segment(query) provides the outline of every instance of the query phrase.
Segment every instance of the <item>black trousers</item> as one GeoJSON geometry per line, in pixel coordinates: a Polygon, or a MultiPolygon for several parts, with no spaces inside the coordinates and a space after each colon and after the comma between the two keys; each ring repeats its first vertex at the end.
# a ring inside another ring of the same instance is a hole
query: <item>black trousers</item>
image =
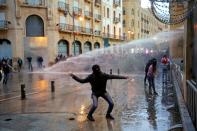
{"type": "Polygon", "coordinates": [[[155,87],[154,76],[148,76],[149,87],[149,91],[151,91],[151,87],[155,93],[156,92],[155,89],[155,87]]]}

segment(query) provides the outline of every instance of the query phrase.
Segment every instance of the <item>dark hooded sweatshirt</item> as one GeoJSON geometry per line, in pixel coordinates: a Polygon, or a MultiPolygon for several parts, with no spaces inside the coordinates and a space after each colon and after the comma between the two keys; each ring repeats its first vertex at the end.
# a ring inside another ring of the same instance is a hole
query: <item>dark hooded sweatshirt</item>
{"type": "Polygon", "coordinates": [[[110,79],[127,79],[127,77],[114,75],[110,75],[105,73],[100,72],[102,73],[96,74],[98,75],[93,74],[93,73],[89,75],[89,76],[84,79],[81,79],[76,76],[73,76],[73,80],[74,79],[79,82],[82,83],[88,83],[88,82],[90,83],[92,88],[92,92],[96,95],[99,96],[105,93],[106,93],[106,88],[107,80],[110,79]]]}

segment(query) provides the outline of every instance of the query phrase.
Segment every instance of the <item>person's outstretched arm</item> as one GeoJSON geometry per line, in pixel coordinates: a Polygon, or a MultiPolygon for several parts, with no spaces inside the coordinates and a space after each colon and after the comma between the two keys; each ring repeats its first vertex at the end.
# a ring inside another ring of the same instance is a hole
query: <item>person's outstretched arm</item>
{"type": "Polygon", "coordinates": [[[89,76],[84,79],[82,79],[73,74],[70,74],[71,77],[78,82],[82,83],[86,83],[89,82],[89,76]]]}
{"type": "Polygon", "coordinates": [[[129,78],[125,76],[113,75],[106,74],[108,80],[109,79],[127,79],[129,78]]]}

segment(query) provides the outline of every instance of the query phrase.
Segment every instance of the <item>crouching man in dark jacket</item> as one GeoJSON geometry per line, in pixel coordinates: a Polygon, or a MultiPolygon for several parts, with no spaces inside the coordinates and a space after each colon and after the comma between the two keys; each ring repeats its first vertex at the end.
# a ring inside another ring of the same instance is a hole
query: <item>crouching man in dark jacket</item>
{"type": "Polygon", "coordinates": [[[93,73],[88,76],[84,79],[81,79],[74,75],[75,74],[70,74],[72,78],[81,83],[90,83],[92,88],[92,97],[93,103],[91,108],[87,116],[87,118],[91,121],[95,121],[93,117],[94,116],[92,116],[98,105],[98,98],[101,97],[105,99],[108,103],[109,105],[106,116],[107,119],[112,119],[113,121],[114,117],[111,114],[111,113],[113,109],[114,104],[112,99],[108,92],[107,93],[106,88],[107,80],[110,79],[126,79],[129,77],[122,76],[110,75],[102,72],[100,69],[99,65],[93,65],[92,68],[93,73]]]}

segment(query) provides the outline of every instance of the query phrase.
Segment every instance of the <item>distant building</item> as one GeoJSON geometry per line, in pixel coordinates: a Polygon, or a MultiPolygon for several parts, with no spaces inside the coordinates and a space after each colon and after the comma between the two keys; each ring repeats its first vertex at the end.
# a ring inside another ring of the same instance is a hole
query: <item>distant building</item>
{"type": "Polygon", "coordinates": [[[141,1],[139,0],[123,0],[123,25],[124,35],[127,39],[128,40],[132,40],[144,38],[147,38],[159,32],[163,31],[167,31],[169,28],[169,26],[162,23],[157,20],[152,14],[150,9],[148,8],[142,8],[141,5],[141,1]]]}
{"type": "Polygon", "coordinates": [[[122,0],[102,0],[102,27],[103,37],[105,41],[104,40],[104,45],[106,46],[120,44],[120,42],[124,40],[123,34],[122,17],[122,0]]]}
{"type": "Polygon", "coordinates": [[[122,36],[122,0],[112,0],[108,1],[104,0],[56,0],[58,1],[50,0],[4,0],[0,0],[0,58],[7,57],[20,57],[24,59],[28,56],[31,55],[34,59],[39,56],[43,56],[46,63],[53,62],[56,56],[61,54],[65,56],[76,55],[87,52],[94,49],[104,47],[104,41],[107,41],[107,44],[112,45],[120,42],[124,40],[122,36]],[[71,14],[75,16],[74,23],[73,22],[73,17],[69,16],[68,9],[71,14]],[[73,43],[75,38],[75,44],[73,43]]]}

